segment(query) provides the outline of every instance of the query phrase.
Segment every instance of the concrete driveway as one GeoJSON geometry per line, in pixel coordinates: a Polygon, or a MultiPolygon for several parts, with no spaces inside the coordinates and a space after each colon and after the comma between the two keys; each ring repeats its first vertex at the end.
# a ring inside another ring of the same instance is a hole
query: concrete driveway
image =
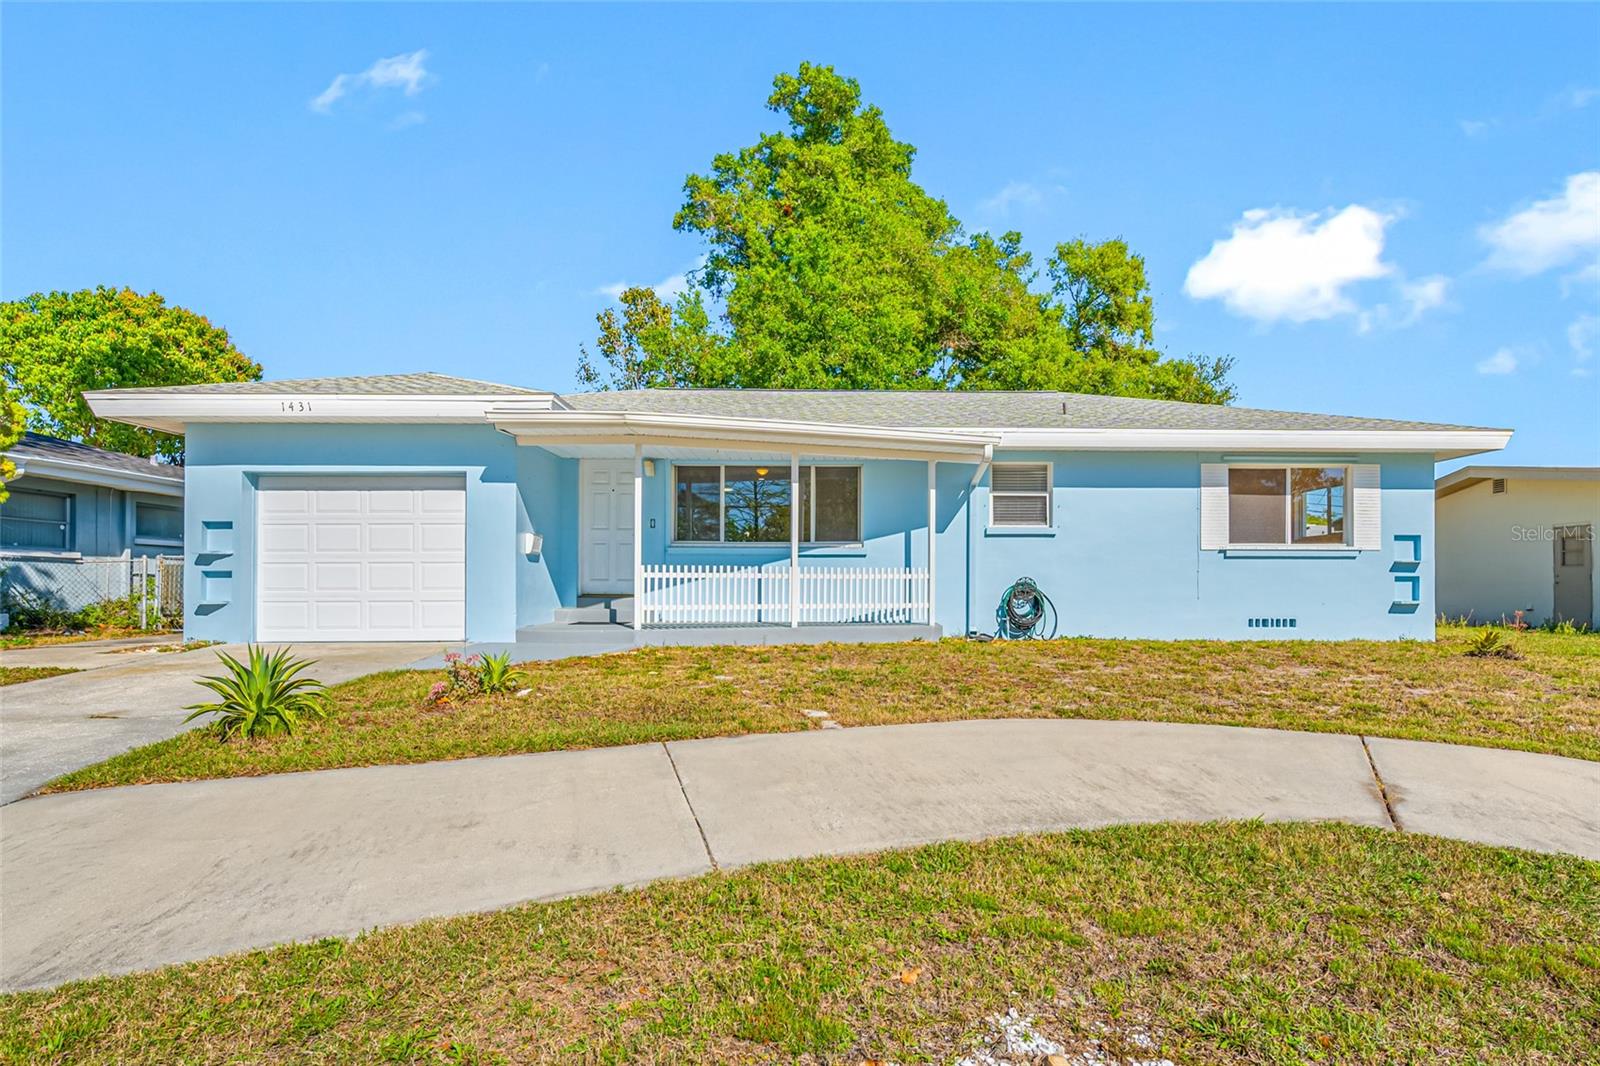
{"type": "MultiPolygon", "coordinates": [[[[218,646],[187,651],[126,650],[127,641],[0,651],[0,666],[72,666],[82,672],[0,687],[0,804],[11,803],[59,775],[105,759],[136,746],[171,737],[202,722],[185,725],[183,706],[204,700],[209,695],[194,683],[197,677],[218,672],[217,651],[240,655],[243,645],[218,646]]],[[[311,675],[329,684],[380,671],[396,669],[439,651],[444,645],[412,643],[379,644],[296,644],[297,654],[318,661],[311,675]]]]}
{"type": "Polygon", "coordinates": [[[695,874],[760,861],[1118,823],[1239,819],[1331,820],[1600,857],[1600,763],[1524,753],[1322,734],[1186,724],[1063,720],[1001,720],[846,729],[112,789],[34,797],[0,809],[0,988],[37,987],[250,948],[695,874]]]}

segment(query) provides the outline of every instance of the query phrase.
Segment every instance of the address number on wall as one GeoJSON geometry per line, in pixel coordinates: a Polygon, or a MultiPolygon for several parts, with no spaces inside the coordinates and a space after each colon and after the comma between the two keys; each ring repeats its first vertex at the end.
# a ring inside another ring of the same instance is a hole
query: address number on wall
{"type": "Polygon", "coordinates": [[[288,413],[296,413],[309,412],[313,409],[310,401],[300,400],[286,400],[281,402],[281,411],[288,413]]]}

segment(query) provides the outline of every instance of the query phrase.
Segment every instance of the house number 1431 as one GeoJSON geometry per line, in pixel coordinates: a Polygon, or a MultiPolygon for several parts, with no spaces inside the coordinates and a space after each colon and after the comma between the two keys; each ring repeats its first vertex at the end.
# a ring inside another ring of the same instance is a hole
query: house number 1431
{"type": "Polygon", "coordinates": [[[311,411],[311,402],[302,400],[287,400],[281,402],[281,410],[284,412],[291,412],[298,413],[311,411]]]}

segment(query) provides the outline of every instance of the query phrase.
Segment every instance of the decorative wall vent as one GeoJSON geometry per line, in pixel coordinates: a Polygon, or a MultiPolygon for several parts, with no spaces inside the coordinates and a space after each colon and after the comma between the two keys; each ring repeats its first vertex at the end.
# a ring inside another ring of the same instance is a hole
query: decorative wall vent
{"type": "Polygon", "coordinates": [[[1297,628],[1297,618],[1269,617],[1254,617],[1247,619],[1248,628],[1297,628]]]}
{"type": "Polygon", "coordinates": [[[1502,494],[1506,492],[1506,478],[1494,478],[1491,483],[1492,494],[1502,494]]]}

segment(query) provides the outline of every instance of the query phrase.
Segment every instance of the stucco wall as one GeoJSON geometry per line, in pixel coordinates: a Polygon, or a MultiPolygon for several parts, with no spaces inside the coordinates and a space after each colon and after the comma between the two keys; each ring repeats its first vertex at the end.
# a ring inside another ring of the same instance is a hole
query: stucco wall
{"type": "MultiPolygon", "coordinates": [[[[1526,610],[1529,624],[1541,624],[1553,614],[1554,566],[1553,530],[1562,525],[1587,524],[1600,530],[1600,482],[1509,479],[1505,494],[1492,494],[1490,481],[1483,481],[1437,500],[1439,610],[1448,618],[1468,617],[1482,623],[1512,617],[1515,610],[1526,610]]],[[[1600,580],[1595,580],[1592,603],[1600,607],[1600,580]]]]}
{"type": "MultiPolygon", "coordinates": [[[[1034,577],[1060,610],[1059,634],[1168,638],[1431,638],[1433,627],[1433,465],[1430,456],[1341,457],[1351,462],[1381,462],[1384,535],[1380,551],[1302,552],[1253,557],[1199,550],[1199,469],[1223,456],[1182,453],[998,453],[997,459],[1053,462],[1053,528],[1045,533],[1015,534],[988,529],[988,479],[971,488],[974,464],[939,465],[937,622],[950,634],[993,630],[1001,591],[1019,576],[1034,577]],[[1396,607],[1395,534],[1422,537],[1424,562],[1419,566],[1420,604],[1396,607]],[[1295,628],[1252,629],[1249,618],[1294,618],[1295,628]]],[[[518,627],[549,621],[556,606],[575,603],[578,587],[578,461],[524,446],[488,427],[196,425],[188,436],[188,632],[199,639],[240,640],[253,638],[255,484],[262,474],[462,473],[467,489],[467,638],[486,641],[511,640],[518,627]],[[233,552],[216,558],[202,554],[206,523],[232,522],[233,552]],[[206,574],[227,574],[227,602],[207,605],[206,574]],[[518,555],[516,535],[529,529],[544,536],[542,554],[518,555]]],[[[802,565],[923,566],[926,559],[927,468],[924,462],[875,460],[863,462],[861,546],[804,548],[802,565]]],[[[787,544],[753,547],[671,545],[671,463],[660,458],[646,484],[642,551],[647,562],[755,565],[787,559],[787,544]]]]}

